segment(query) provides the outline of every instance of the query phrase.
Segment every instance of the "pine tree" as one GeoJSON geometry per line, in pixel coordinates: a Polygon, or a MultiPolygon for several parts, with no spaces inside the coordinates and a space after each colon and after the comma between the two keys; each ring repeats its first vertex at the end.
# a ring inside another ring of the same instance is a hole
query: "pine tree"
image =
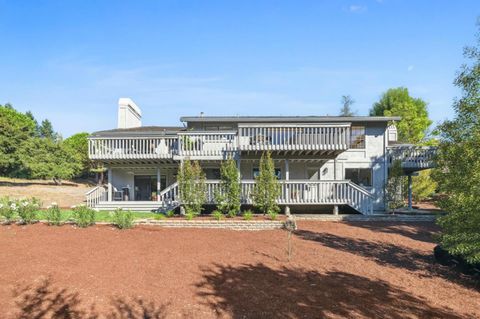
{"type": "Polygon", "coordinates": [[[233,217],[239,213],[241,204],[240,200],[241,190],[241,186],[239,180],[239,173],[236,164],[236,162],[231,158],[223,162],[220,169],[221,175],[219,191],[215,194],[215,198],[217,203],[218,209],[229,216],[229,217],[233,217]]]}
{"type": "Polygon", "coordinates": [[[206,179],[205,174],[197,161],[192,162],[189,160],[185,160],[178,173],[178,180],[180,197],[182,204],[185,208],[187,217],[192,218],[195,216],[200,214],[206,201],[206,185],[205,181],[206,179]]]}
{"type": "Polygon", "coordinates": [[[275,169],[273,161],[269,152],[263,153],[260,161],[259,174],[255,179],[255,184],[253,192],[253,197],[254,205],[265,214],[269,214],[274,220],[280,209],[276,201],[280,195],[281,190],[279,182],[275,174],[275,169]]]}

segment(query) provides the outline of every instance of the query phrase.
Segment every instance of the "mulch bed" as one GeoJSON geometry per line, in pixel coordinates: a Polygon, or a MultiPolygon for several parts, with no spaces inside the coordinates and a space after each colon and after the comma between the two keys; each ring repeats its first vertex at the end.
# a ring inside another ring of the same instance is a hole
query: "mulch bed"
{"type": "Polygon", "coordinates": [[[449,268],[435,262],[432,252],[435,245],[431,235],[438,230],[433,223],[343,222],[300,221],[293,239],[293,258],[289,263],[287,255],[287,233],[282,230],[251,232],[205,229],[171,229],[143,226],[124,231],[105,225],[81,229],[68,225],[56,227],[39,224],[23,226],[0,226],[0,310],[3,318],[228,318],[480,318],[480,293],[478,283],[449,268]]]}

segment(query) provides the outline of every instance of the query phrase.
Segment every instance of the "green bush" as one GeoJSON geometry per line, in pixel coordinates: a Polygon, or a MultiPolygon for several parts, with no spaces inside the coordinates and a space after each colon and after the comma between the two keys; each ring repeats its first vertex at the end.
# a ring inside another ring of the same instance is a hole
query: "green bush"
{"type": "Polygon", "coordinates": [[[192,220],[197,214],[192,211],[187,211],[185,215],[186,219],[188,220],[192,220]]]}
{"type": "Polygon", "coordinates": [[[54,225],[58,226],[61,225],[62,221],[62,215],[60,210],[57,204],[55,203],[51,203],[53,204],[49,207],[48,207],[45,213],[46,219],[49,225],[54,225]]]}
{"type": "Polygon", "coordinates": [[[271,220],[276,220],[278,213],[278,212],[274,210],[270,210],[269,212],[268,210],[268,214],[271,220]]]}
{"type": "Polygon", "coordinates": [[[32,223],[37,220],[37,212],[40,207],[40,202],[39,200],[35,198],[30,198],[32,199],[26,199],[20,200],[16,203],[17,209],[17,211],[22,223],[27,224],[32,223]]]}
{"type": "Polygon", "coordinates": [[[133,227],[134,215],[131,211],[127,210],[128,211],[124,211],[121,209],[116,209],[113,213],[113,223],[120,229],[128,229],[133,227]]]}
{"type": "Polygon", "coordinates": [[[251,210],[247,210],[243,212],[243,219],[246,220],[251,220],[253,218],[253,214],[251,210]]]}
{"type": "Polygon", "coordinates": [[[88,207],[84,206],[77,206],[72,209],[74,210],[73,211],[72,216],[77,226],[82,227],[87,227],[91,225],[95,224],[95,211],[92,209],[88,207]]]}
{"type": "Polygon", "coordinates": [[[7,197],[5,197],[0,199],[0,215],[4,218],[6,223],[9,224],[15,220],[17,213],[18,206],[17,205],[15,201],[11,200],[7,197]]]}
{"type": "Polygon", "coordinates": [[[165,215],[165,216],[169,218],[174,217],[175,213],[174,210],[170,210],[166,212],[165,215]]]}
{"type": "Polygon", "coordinates": [[[212,212],[212,217],[217,220],[221,220],[224,216],[222,212],[218,210],[216,210],[212,212]]]}
{"type": "Polygon", "coordinates": [[[166,218],[166,217],[167,216],[162,213],[157,213],[156,215],[155,213],[154,219],[157,220],[162,220],[166,218]]]}

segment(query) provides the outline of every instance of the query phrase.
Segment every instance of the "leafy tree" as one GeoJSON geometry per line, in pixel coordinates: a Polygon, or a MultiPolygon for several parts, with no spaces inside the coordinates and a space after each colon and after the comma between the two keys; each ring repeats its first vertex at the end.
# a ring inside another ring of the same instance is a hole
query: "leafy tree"
{"type": "Polygon", "coordinates": [[[469,262],[476,263],[480,262],[480,161],[480,35],[477,35],[477,46],[464,48],[464,56],[471,62],[462,66],[454,82],[462,91],[462,97],[453,103],[455,114],[454,119],[443,122],[439,127],[440,141],[437,159],[437,167],[434,176],[439,186],[440,191],[446,195],[439,203],[441,208],[449,213],[445,216],[440,218],[438,222],[442,229],[440,239],[441,245],[452,254],[461,256],[469,262]]]}
{"type": "Polygon", "coordinates": [[[205,174],[197,161],[192,162],[189,160],[185,160],[178,173],[178,180],[180,197],[182,204],[185,208],[187,216],[191,216],[192,217],[200,214],[206,201],[206,193],[205,174]]]}
{"type": "Polygon", "coordinates": [[[404,179],[402,165],[400,160],[394,160],[389,170],[388,179],[386,187],[385,199],[386,199],[387,206],[390,211],[393,211],[398,208],[404,206],[404,199],[402,187],[404,184],[404,179]]]}
{"type": "Polygon", "coordinates": [[[58,136],[58,134],[53,130],[53,126],[51,122],[47,119],[46,119],[42,121],[40,126],[39,129],[40,137],[53,140],[57,140],[58,136]]]}
{"type": "Polygon", "coordinates": [[[401,120],[396,124],[399,135],[399,141],[414,144],[421,142],[426,137],[427,131],[432,122],[428,117],[427,104],[426,102],[419,98],[414,98],[410,96],[407,88],[400,87],[390,89],[383,94],[378,102],[375,103],[370,111],[370,116],[401,116],[401,120]]]}
{"type": "Polygon", "coordinates": [[[431,177],[431,170],[422,170],[418,176],[412,176],[412,191],[413,201],[417,202],[417,203],[425,200],[435,193],[438,185],[431,177]]]}
{"type": "Polygon", "coordinates": [[[262,154],[260,162],[259,173],[255,180],[255,186],[253,190],[253,197],[254,205],[260,209],[265,214],[270,214],[273,220],[280,210],[277,200],[280,195],[281,188],[275,173],[274,164],[269,151],[262,154]]]}
{"type": "Polygon", "coordinates": [[[18,151],[22,146],[25,143],[34,136],[35,128],[35,123],[29,116],[17,111],[10,105],[0,106],[0,175],[9,176],[15,176],[22,168],[18,151]]]}
{"type": "Polygon", "coordinates": [[[40,127],[38,123],[38,122],[31,111],[28,111],[24,114],[28,117],[35,123],[35,136],[39,137],[40,135],[40,127]]]}
{"type": "Polygon", "coordinates": [[[350,116],[354,116],[355,114],[351,107],[355,102],[350,95],[343,95],[341,100],[342,106],[341,110],[339,115],[342,116],[348,117],[350,116]]]}
{"type": "Polygon", "coordinates": [[[63,141],[62,144],[63,147],[75,161],[79,164],[80,169],[77,173],[76,171],[74,176],[87,175],[92,167],[92,163],[88,156],[88,133],[82,132],[73,135],[63,141]]]}
{"type": "Polygon", "coordinates": [[[47,179],[53,179],[57,182],[63,179],[71,179],[77,172],[81,170],[81,165],[66,151],[59,144],[52,140],[43,138],[30,138],[19,151],[20,157],[24,172],[22,173],[30,178],[47,179]]]}
{"type": "Polygon", "coordinates": [[[225,214],[227,214],[231,217],[234,217],[240,210],[241,203],[240,200],[241,190],[241,186],[239,180],[239,173],[236,164],[236,162],[231,158],[226,161],[222,162],[220,170],[221,173],[220,186],[219,190],[216,195],[216,200],[219,210],[225,214]]]}

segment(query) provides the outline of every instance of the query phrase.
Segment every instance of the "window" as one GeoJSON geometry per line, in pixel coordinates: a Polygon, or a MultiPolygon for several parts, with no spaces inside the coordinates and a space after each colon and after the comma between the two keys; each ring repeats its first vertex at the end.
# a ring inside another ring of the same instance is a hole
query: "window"
{"type": "Polygon", "coordinates": [[[372,186],[372,170],[369,168],[348,168],[346,169],[345,170],[345,179],[351,180],[353,182],[359,185],[363,186],[368,187],[372,186]]]}
{"type": "MultiPolygon", "coordinates": [[[[282,177],[281,172],[281,169],[277,168],[275,168],[275,175],[279,181],[282,177]]],[[[253,171],[253,178],[256,178],[259,174],[259,168],[254,168],[253,171]]]]}
{"type": "Polygon", "coordinates": [[[352,126],[351,129],[351,137],[350,148],[355,149],[364,149],[365,147],[365,127],[363,126],[352,126]]]}
{"type": "Polygon", "coordinates": [[[220,169],[216,168],[208,168],[204,169],[204,170],[206,177],[206,179],[211,179],[216,180],[220,179],[221,176],[220,169]]]}

